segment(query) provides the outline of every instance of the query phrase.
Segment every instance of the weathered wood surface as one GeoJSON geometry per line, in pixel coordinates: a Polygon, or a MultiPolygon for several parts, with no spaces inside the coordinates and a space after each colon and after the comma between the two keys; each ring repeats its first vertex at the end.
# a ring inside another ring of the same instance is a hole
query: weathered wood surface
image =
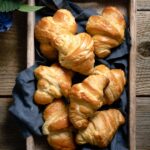
{"type": "Polygon", "coordinates": [[[19,14],[18,16],[17,12],[14,17],[14,23],[12,28],[8,31],[4,33],[0,33],[0,95],[11,95],[12,88],[14,85],[14,83],[17,73],[26,67],[26,15],[24,14],[19,14]]]}
{"type": "MultiPolygon", "coordinates": [[[[137,141],[137,150],[150,150],[150,126],[149,128],[150,120],[150,11],[147,11],[146,10],[150,10],[150,0],[137,0],[138,5],[137,9],[144,10],[144,11],[137,11],[137,41],[138,45],[137,52],[138,50],[137,61],[137,77],[136,92],[138,97],[137,98],[137,111],[136,115],[137,125],[137,131],[136,129],[137,135],[136,139],[137,141]]],[[[24,14],[18,14],[14,16],[15,22],[12,29],[6,33],[0,33],[0,96],[10,96],[11,94],[12,88],[14,84],[15,78],[18,72],[26,67],[26,22],[24,14]]],[[[11,99],[6,98],[0,98],[0,136],[1,134],[0,141],[0,150],[25,150],[25,140],[23,140],[19,134],[19,130],[15,122],[9,114],[8,115],[7,109],[11,102],[11,99]]],[[[47,144],[41,145],[41,139],[36,139],[36,143],[35,147],[39,150],[43,150],[47,148],[47,144]]]]}
{"type": "Polygon", "coordinates": [[[137,100],[137,111],[136,115],[137,121],[137,127],[136,131],[137,135],[136,140],[137,140],[136,144],[137,142],[137,150],[150,150],[150,97],[138,97],[137,100]]]}
{"type": "Polygon", "coordinates": [[[137,53],[138,51],[137,58],[137,62],[136,60],[137,66],[136,65],[137,70],[137,74],[136,91],[138,97],[138,95],[142,96],[142,95],[146,96],[146,95],[150,96],[150,11],[138,11],[137,14],[137,44],[138,42],[137,49],[137,53]]]}
{"type": "Polygon", "coordinates": [[[12,117],[8,112],[8,108],[10,105],[12,101],[12,99],[10,98],[0,98],[0,150],[25,150],[25,141],[20,135],[20,131],[14,120],[14,118],[12,118],[12,117]]]}
{"type": "Polygon", "coordinates": [[[137,0],[137,9],[140,10],[150,10],[150,0],[137,0]]]}

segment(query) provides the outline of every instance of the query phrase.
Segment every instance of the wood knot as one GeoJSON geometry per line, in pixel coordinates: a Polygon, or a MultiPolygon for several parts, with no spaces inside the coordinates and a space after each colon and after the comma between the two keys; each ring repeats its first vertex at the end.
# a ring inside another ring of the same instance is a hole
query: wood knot
{"type": "Polygon", "coordinates": [[[148,42],[143,42],[138,45],[138,53],[143,56],[145,57],[149,57],[150,55],[150,42],[146,41],[148,42]]]}

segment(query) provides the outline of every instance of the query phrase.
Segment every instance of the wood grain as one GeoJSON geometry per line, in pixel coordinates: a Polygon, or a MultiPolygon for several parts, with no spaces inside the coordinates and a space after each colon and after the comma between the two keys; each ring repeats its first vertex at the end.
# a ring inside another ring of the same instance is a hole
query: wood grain
{"type": "Polygon", "coordinates": [[[150,11],[137,11],[137,39],[138,45],[143,42],[150,41],[149,37],[150,35],[150,11]]]}
{"type": "Polygon", "coordinates": [[[137,12],[137,43],[138,43],[137,47],[137,51],[138,51],[136,64],[137,72],[136,89],[136,94],[139,96],[143,96],[141,95],[147,96],[145,95],[150,96],[150,37],[150,11],[145,11],[141,12],[137,12]]]}
{"type": "Polygon", "coordinates": [[[137,114],[136,112],[137,126],[136,132],[137,138],[136,136],[137,143],[136,148],[137,146],[137,150],[150,150],[150,97],[138,97],[137,100],[137,114]]]}
{"type": "Polygon", "coordinates": [[[150,10],[150,0],[137,0],[137,9],[140,10],[150,10]]]}
{"type": "MultiPolygon", "coordinates": [[[[27,33],[27,67],[29,67],[33,65],[35,61],[35,57],[34,42],[34,33],[35,17],[35,13],[33,12],[31,12],[26,15],[28,15],[27,18],[27,28],[28,26],[27,33]]],[[[35,1],[33,0],[29,0],[28,3],[28,4],[32,6],[33,5],[35,5],[35,1]]]]}
{"type": "Polygon", "coordinates": [[[18,73],[19,72],[25,68],[26,64],[26,22],[26,16],[25,14],[15,13],[14,16],[14,21],[13,26],[9,31],[2,33],[0,33],[0,95],[11,95],[12,89],[16,76],[18,73]]]}
{"type": "Polygon", "coordinates": [[[20,135],[20,131],[16,123],[15,124],[14,118],[10,115],[8,111],[8,107],[9,107],[12,101],[12,99],[8,98],[0,98],[0,150],[25,150],[25,141],[20,135]]]}
{"type": "Polygon", "coordinates": [[[129,105],[129,139],[130,149],[132,150],[136,150],[136,48],[137,44],[136,35],[136,0],[131,0],[130,5],[129,15],[130,17],[130,26],[131,44],[130,54],[129,65],[129,96],[130,100],[129,105]]]}

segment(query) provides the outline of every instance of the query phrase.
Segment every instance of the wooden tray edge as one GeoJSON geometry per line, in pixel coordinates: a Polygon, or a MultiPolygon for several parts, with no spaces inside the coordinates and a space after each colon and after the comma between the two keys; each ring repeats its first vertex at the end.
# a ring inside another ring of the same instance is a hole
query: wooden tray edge
{"type": "Polygon", "coordinates": [[[130,82],[129,83],[129,97],[130,101],[129,108],[129,121],[130,119],[129,126],[129,133],[130,137],[129,141],[130,145],[130,150],[136,150],[136,9],[136,0],[131,0],[130,5],[130,9],[129,7],[130,13],[130,25],[131,43],[130,59],[129,78],[130,82]]]}
{"type": "MultiPolygon", "coordinates": [[[[27,31],[27,68],[33,65],[35,61],[35,54],[34,39],[34,30],[35,18],[35,14],[34,12],[30,12],[29,14],[28,12],[27,19],[27,28],[28,26],[27,31]]],[[[26,150],[35,150],[35,145],[33,136],[30,136],[26,138],[26,150]]],[[[28,4],[30,5],[34,5],[35,4],[35,0],[28,0],[28,4]]]]}
{"type": "MultiPolygon", "coordinates": [[[[35,14],[34,12],[30,12],[29,14],[28,12],[27,19],[27,28],[28,26],[27,31],[27,67],[29,67],[33,65],[35,61],[35,57],[34,44],[34,30],[35,18],[35,14]]],[[[28,0],[28,4],[30,5],[34,5],[35,4],[35,0],[28,0]]]]}

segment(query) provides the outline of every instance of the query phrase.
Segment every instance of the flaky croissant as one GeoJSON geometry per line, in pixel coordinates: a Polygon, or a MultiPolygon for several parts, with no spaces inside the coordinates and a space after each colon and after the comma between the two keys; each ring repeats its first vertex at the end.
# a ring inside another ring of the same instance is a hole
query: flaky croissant
{"type": "Polygon", "coordinates": [[[82,33],[75,35],[74,34],[76,30],[76,26],[74,25],[74,21],[72,18],[71,24],[69,18],[64,20],[67,21],[68,25],[66,25],[60,26],[58,22],[57,23],[53,21],[55,16],[54,14],[54,17],[46,17],[41,19],[38,23],[35,28],[35,34],[38,39],[42,39],[41,41],[47,39],[45,40],[50,42],[53,47],[57,49],[59,54],[59,63],[64,67],[80,73],[83,74],[87,75],[92,73],[94,65],[95,60],[94,59],[94,49],[92,37],[88,34],[86,33],[82,33]],[[70,28],[74,30],[70,30],[68,26],[72,26],[74,27],[70,28]]]}
{"type": "Polygon", "coordinates": [[[67,30],[67,32],[70,32],[74,34],[77,32],[77,25],[75,21],[75,19],[72,14],[68,10],[64,9],[59,9],[54,15],[53,17],[45,17],[41,19],[35,27],[35,35],[36,39],[40,42],[40,49],[42,54],[46,57],[50,59],[54,59],[57,58],[57,51],[51,44],[49,40],[48,33],[47,35],[47,30],[51,29],[51,30],[55,31],[57,27],[58,32],[62,33],[62,30],[67,30]]]}
{"type": "Polygon", "coordinates": [[[125,26],[126,26],[125,20],[122,13],[116,8],[114,7],[107,7],[103,10],[102,15],[92,16],[89,19],[86,26],[86,29],[89,34],[93,35],[94,45],[94,50],[96,55],[100,58],[104,58],[108,56],[111,52],[111,50],[109,49],[116,47],[122,43],[124,39],[125,26]]]}
{"type": "Polygon", "coordinates": [[[34,95],[34,99],[37,104],[47,104],[52,102],[53,100],[53,99],[62,97],[63,96],[68,97],[69,91],[71,88],[72,83],[72,79],[73,73],[70,71],[63,68],[58,64],[54,64],[49,67],[46,66],[42,66],[42,65],[35,69],[34,72],[35,75],[38,80],[37,86],[37,90],[36,90],[34,95]]]}
{"type": "Polygon", "coordinates": [[[69,114],[70,119],[75,128],[82,129],[87,127],[89,122],[88,120],[94,113],[97,110],[103,105],[109,105],[118,100],[123,91],[126,79],[123,71],[119,69],[110,69],[103,65],[98,65],[100,66],[95,67],[93,74],[89,76],[81,83],[73,85],[70,91],[69,95],[70,99],[69,114]]]}
{"type": "Polygon", "coordinates": [[[52,103],[48,105],[44,111],[43,116],[45,122],[43,125],[43,133],[44,135],[48,135],[47,139],[50,146],[51,146],[56,150],[74,150],[75,148],[74,142],[73,141],[73,137],[71,129],[69,122],[68,115],[68,109],[66,105],[65,105],[61,99],[57,99],[52,103]]]}
{"type": "Polygon", "coordinates": [[[80,73],[86,75],[91,74],[93,70],[94,66],[94,62],[95,62],[94,58],[93,45],[93,41],[91,37],[86,33],[82,33],[75,35],[74,35],[70,33],[65,33],[54,33],[51,40],[53,41],[53,43],[58,50],[59,52],[59,63],[64,67],[80,73]]]}
{"type": "Polygon", "coordinates": [[[109,105],[116,101],[117,100],[118,100],[122,93],[124,89],[124,87],[126,83],[126,79],[124,71],[120,69],[110,69],[104,65],[99,65],[95,67],[94,70],[93,74],[102,75],[109,79],[109,84],[105,88],[104,95],[104,99],[103,104],[107,104],[109,105]]]}
{"type": "Polygon", "coordinates": [[[90,122],[87,128],[83,130],[79,131],[79,132],[76,137],[76,141],[78,144],[82,144],[89,143],[93,145],[99,146],[99,147],[103,148],[108,146],[120,125],[124,124],[125,123],[125,119],[124,117],[119,110],[113,109],[108,109],[110,110],[98,111],[96,112],[93,118],[90,119],[90,122]]]}

